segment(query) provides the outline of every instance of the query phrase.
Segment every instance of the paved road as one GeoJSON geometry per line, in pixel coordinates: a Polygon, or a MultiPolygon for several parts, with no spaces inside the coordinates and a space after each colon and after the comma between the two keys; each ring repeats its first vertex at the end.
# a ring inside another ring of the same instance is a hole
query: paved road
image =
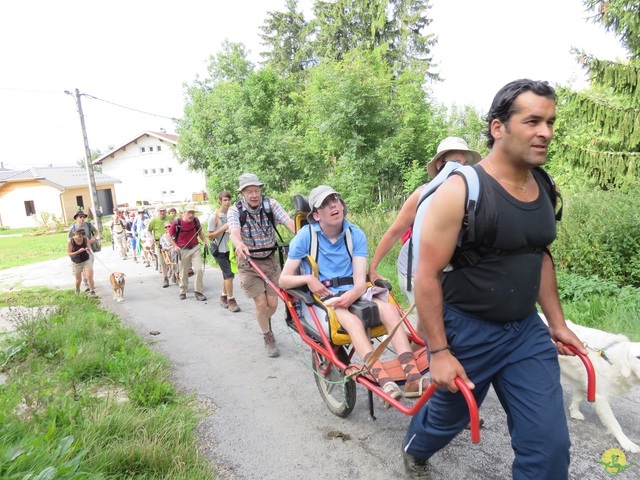
{"type": "MultiPolygon", "coordinates": [[[[204,276],[206,302],[196,302],[191,290],[186,301],[178,300],[178,287],[161,288],[162,277],[151,268],[120,259],[108,246],[98,254],[96,262],[96,290],[104,307],[113,311],[172,361],[175,383],[188,392],[192,392],[212,408],[200,426],[204,451],[218,467],[222,480],[251,479],[287,480],[292,479],[375,479],[403,478],[399,444],[410,419],[394,410],[384,410],[376,403],[377,421],[368,417],[365,389],[358,387],[358,401],[352,414],[344,420],[328,412],[317,391],[309,364],[310,352],[284,324],[282,310],[275,314],[273,327],[281,349],[281,358],[267,359],[249,302],[243,298],[239,288],[237,297],[243,312],[233,314],[217,305],[221,282],[219,271],[208,267],[204,276]],[[108,278],[110,271],[122,271],[127,275],[126,300],[120,304],[111,300],[108,278]],[[149,335],[153,330],[161,332],[158,336],[149,335]]],[[[485,421],[480,444],[472,444],[466,431],[432,459],[435,478],[461,480],[509,479],[512,455],[504,413],[491,392],[480,412],[485,421]]],[[[573,445],[570,478],[584,480],[609,478],[598,462],[606,450],[619,447],[598,420],[591,405],[583,405],[586,422],[569,421],[573,445]]],[[[0,287],[46,285],[72,289],[73,285],[68,258],[0,271],[0,287]]],[[[640,395],[637,390],[612,404],[617,417],[630,438],[640,442],[640,395]]],[[[619,478],[640,479],[640,464],[620,474],[619,478]]],[[[627,455],[628,461],[640,462],[640,455],[627,455]]]]}

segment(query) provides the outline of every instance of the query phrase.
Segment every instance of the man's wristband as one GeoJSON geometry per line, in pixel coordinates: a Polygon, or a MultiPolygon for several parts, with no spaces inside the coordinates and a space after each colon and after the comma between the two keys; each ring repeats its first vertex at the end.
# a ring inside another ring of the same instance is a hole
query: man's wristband
{"type": "Polygon", "coordinates": [[[428,350],[429,355],[434,355],[432,354],[438,353],[443,351],[448,350],[450,351],[451,349],[450,345],[446,345],[446,346],[436,349],[432,350],[428,350]]]}

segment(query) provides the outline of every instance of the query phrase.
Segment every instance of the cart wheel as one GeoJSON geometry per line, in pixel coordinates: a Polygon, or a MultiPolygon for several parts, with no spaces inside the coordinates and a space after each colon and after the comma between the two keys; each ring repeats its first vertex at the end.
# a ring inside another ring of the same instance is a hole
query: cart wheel
{"type": "MultiPolygon", "coordinates": [[[[356,382],[353,380],[344,383],[345,374],[334,365],[327,369],[327,359],[315,351],[312,351],[312,366],[316,383],[322,397],[329,410],[335,415],[341,417],[347,417],[352,411],[355,405],[356,399],[356,382]]],[[[338,358],[345,364],[349,364],[349,358],[343,348],[340,348],[337,353],[338,358]]]]}

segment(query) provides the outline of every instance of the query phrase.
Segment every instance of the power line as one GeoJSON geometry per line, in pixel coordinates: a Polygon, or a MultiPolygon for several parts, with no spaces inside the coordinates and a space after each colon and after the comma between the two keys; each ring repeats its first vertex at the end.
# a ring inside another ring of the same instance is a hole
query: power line
{"type": "MultiPolygon", "coordinates": [[[[93,99],[122,108],[128,110],[147,115],[170,120],[174,121],[178,120],[174,117],[171,117],[157,114],[125,106],[117,103],[102,99],[86,93],[82,93],[82,95],[88,98],[93,99]]],[[[53,91],[41,90],[27,89],[4,87],[0,87],[0,90],[5,91],[11,91],[27,93],[61,94],[59,91],[53,91]]]]}
{"type": "Polygon", "coordinates": [[[176,118],[152,113],[133,108],[118,104],[117,103],[102,99],[89,94],[83,93],[83,95],[91,99],[93,99],[125,109],[152,116],[167,119],[174,121],[176,120],[176,118]]]}

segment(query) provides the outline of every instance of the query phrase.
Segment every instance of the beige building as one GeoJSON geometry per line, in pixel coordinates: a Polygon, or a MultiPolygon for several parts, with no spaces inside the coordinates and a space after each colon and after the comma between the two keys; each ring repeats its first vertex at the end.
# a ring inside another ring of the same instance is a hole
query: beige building
{"type": "Polygon", "coordinates": [[[126,205],[130,208],[141,204],[170,203],[176,204],[200,200],[206,190],[206,182],[204,173],[191,171],[174,156],[172,148],[177,144],[178,135],[147,131],[131,139],[95,160],[94,165],[102,165],[102,173],[123,180],[116,187],[116,195],[119,205],[126,205]]]}
{"type": "MultiPolygon", "coordinates": [[[[15,228],[24,228],[37,227],[42,216],[48,214],[60,219],[66,224],[72,223],[74,213],[80,208],[88,212],[92,204],[86,169],[75,166],[61,167],[34,168],[18,171],[0,171],[0,226],[15,228]]],[[[110,214],[116,202],[114,186],[121,181],[99,172],[94,173],[99,204],[104,214],[110,214]]]]}

